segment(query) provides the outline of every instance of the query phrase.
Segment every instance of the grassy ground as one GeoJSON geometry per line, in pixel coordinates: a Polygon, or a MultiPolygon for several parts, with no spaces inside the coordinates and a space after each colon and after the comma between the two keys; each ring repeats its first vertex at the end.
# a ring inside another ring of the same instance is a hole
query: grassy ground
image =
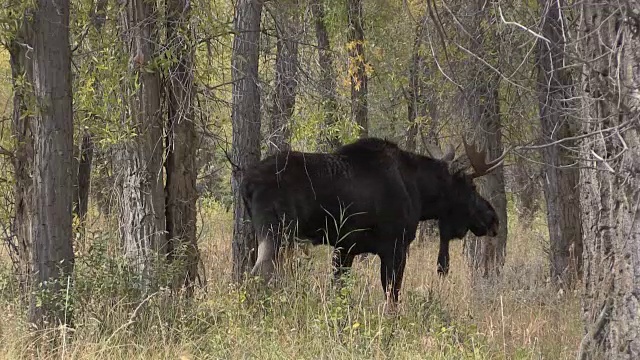
{"type": "Polygon", "coordinates": [[[76,318],[76,330],[71,341],[63,341],[54,352],[40,352],[31,346],[34,341],[27,331],[16,285],[11,279],[8,262],[4,260],[0,278],[0,305],[4,319],[0,323],[0,356],[11,359],[22,357],[91,359],[113,358],[118,359],[201,359],[365,358],[388,359],[562,359],[574,357],[580,338],[579,299],[575,293],[558,294],[547,282],[543,232],[544,226],[539,220],[525,230],[515,224],[510,231],[507,260],[501,281],[489,283],[472,279],[463,261],[460,240],[452,246],[452,272],[445,281],[439,280],[435,270],[437,243],[430,240],[414,244],[409,257],[399,314],[394,317],[382,315],[383,300],[378,279],[378,260],[372,257],[356,262],[353,274],[342,291],[333,290],[330,281],[330,253],[323,247],[313,248],[311,260],[299,256],[290,264],[293,269],[277,284],[266,290],[259,290],[250,284],[240,288],[230,285],[230,247],[231,229],[230,214],[212,208],[202,214],[201,247],[207,282],[191,302],[180,301],[166,291],[154,292],[141,306],[130,275],[117,256],[109,236],[111,225],[99,220],[92,224],[86,241],[78,242],[76,318]]]}

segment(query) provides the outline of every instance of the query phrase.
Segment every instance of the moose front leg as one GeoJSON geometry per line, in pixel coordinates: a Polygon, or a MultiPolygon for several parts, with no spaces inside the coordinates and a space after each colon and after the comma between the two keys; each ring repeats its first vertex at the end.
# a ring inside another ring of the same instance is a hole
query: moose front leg
{"type": "Polygon", "coordinates": [[[404,271],[406,264],[406,250],[403,246],[402,248],[396,248],[391,251],[379,254],[381,260],[380,273],[382,287],[385,295],[387,304],[390,310],[394,311],[399,299],[399,295],[402,284],[404,271]]]}
{"type": "Polygon", "coordinates": [[[437,263],[437,271],[439,275],[443,277],[447,275],[449,271],[449,239],[445,238],[441,236],[440,241],[438,258],[437,263]]]}
{"type": "Polygon", "coordinates": [[[278,256],[278,249],[279,245],[276,241],[276,235],[271,231],[267,231],[264,233],[259,235],[258,252],[256,262],[250,273],[253,276],[260,276],[265,282],[269,282],[271,279],[275,270],[278,256]]]}
{"type": "Polygon", "coordinates": [[[332,259],[332,263],[334,270],[334,281],[339,281],[343,275],[349,272],[352,266],[355,256],[347,251],[346,249],[340,248],[335,248],[332,259]]]}
{"type": "Polygon", "coordinates": [[[437,271],[439,276],[444,277],[448,276],[450,260],[449,251],[449,244],[452,239],[458,238],[462,238],[465,234],[466,230],[461,233],[457,233],[453,230],[456,226],[452,226],[452,221],[443,221],[441,218],[438,223],[440,239],[438,259],[437,262],[437,271]]]}

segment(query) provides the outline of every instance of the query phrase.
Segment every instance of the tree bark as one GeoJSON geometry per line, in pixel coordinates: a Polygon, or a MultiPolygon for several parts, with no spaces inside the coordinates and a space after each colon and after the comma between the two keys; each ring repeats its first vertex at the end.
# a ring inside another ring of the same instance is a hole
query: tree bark
{"type": "Polygon", "coordinates": [[[426,17],[425,15],[416,26],[414,45],[412,53],[408,79],[409,81],[408,89],[406,93],[407,106],[408,126],[405,136],[405,149],[409,151],[415,151],[417,146],[416,141],[417,136],[423,125],[415,120],[426,115],[426,102],[423,81],[422,77],[425,71],[425,59],[420,53],[421,45],[423,41],[423,28],[425,25],[426,17]]]}
{"type": "MultiPolygon", "coordinates": [[[[544,176],[543,187],[546,201],[550,248],[550,274],[553,281],[562,286],[571,286],[580,276],[582,249],[581,218],[579,208],[579,171],[571,154],[570,148],[575,146],[575,142],[566,141],[561,145],[546,146],[541,150],[544,166],[544,176]]],[[[572,120],[568,110],[568,103],[572,97],[571,91],[572,85],[571,76],[564,66],[565,62],[563,49],[565,45],[562,34],[569,30],[562,27],[566,22],[561,14],[558,0],[539,0],[543,14],[542,34],[550,43],[540,40],[538,44],[538,89],[542,137],[542,141],[548,143],[575,135],[573,131],[572,120]]]]}
{"type": "Polygon", "coordinates": [[[351,91],[351,114],[352,120],[360,127],[359,136],[362,138],[368,136],[368,105],[367,101],[368,91],[368,81],[366,71],[366,64],[364,48],[363,11],[362,0],[347,0],[347,9],[349,28],[347,39],[347,45],[349,57],[349,72],[351,91]]]}
{"type": "MultiPolygon", "coordinates": [[[[474,269],[478,270],[485,277],[495,274],[499,274],[504,262],[506,254],[507,229],[508,221],[503,166],[501,165],[489,174],[477,179],[479,193],[493,205],[498,216],[500,225],[497,236],[480,238],[470,234],[465,241],[465,247],[468,261],[474,269]]],[[[472,94],[473,101],[472,106],[472,120],[476,127],[476,143],[487,148],[487,158],[492,159],[499,157],[503,151],[500,117],[498,105],[498,79],[494,78],[484,84],[476,84],[472,94]]]]}
{"type": "MultiPolygon", "coordinates": [[[[93,164],[94,149],[93,136],[90,130],[85,128],[83,132],[82,141],[78,149],[77,160],[74,154],[74,160],[76,168],[76,187],[74,190],[74,214],[79,217],[81,224],[81,231],[84,232],[86,215],[88,210],[88,204],[91,181],[91,172],[93,164]]],[[[92,6],[89,17],[93,26],[99,34],[100,33],[106,20],[106,8],[108,4],[108,0],[94,0],[92,6]]],[[[102,95],[99,78],[94,83],[94,90],[98,97],[102,95]]]]}
{"type": "Polygon", "coordinates": [[[34,178],[32,210],[34,215],[32,226],[33,248],[33,271],[36,288],[48,292],[50,296],[40,296],[39,291],[35,291],[32,296],[28,320],[39,328],[71,323],[72,315],[67,296],[74,266],[74,256],[72,242],[72,201],[73,183],[72,179],[73,127],[71,71],[71,55],[69,39],[69,0],[39,0],[34,15],[33,68],[34,86],[38,115],[35,119],[34,134],[34,178]]]}
{"type": "MultiPolygon", "coordinates": [[[[80,231],[84,237],[85,229],[85,222],[88,209],[89,198],[91,187],[91,174],[93,166],[95,148],[93,140],[93,134],[89,128],[83,129],[82,141],[79,147],[74,147],[74,151],[77,150],[77,154],[74,154],[74,161],[76,180],[74,191],[74,214],[80,219],[80,231]]],[[[108,0],[92,0],[92,8],[89,15],[91,22],[97,33],[101,34],[103,26],[106,20],[106,8],[108,4],[108,0]]],[[[95,78],[92,86],[97,98],[104,96],[100,78],[95,78]]]]}
{"type": "Polygon", "coordinates": [[[95,29],[99,32],[101,31],[102,27],[106,21],[106,9],[108,4],[108,0],[94,0],[94,5],[91,10],[90,14],[90,18],[91,22],[95,29]]]}
{"type": "Polygon", "coordinates": [[[196,210],[197,193],[196,188],[197,171],[196,162],[197,141],[194,114],[195,99],[194,82],[194,49],[189,26],[190,8],[188,0],[172,0],[167,2],[167,28],[168,48],[172,50],[176,59],[169,70],[168,95],[169,116],[167,130],[166,189],[166,224],[169,241],[169,261],[179,260],[184,263],[173,284],[174,288],[185,286],[188,296],[192,296],[193,286],[197,275],[199,256],[196,234],[197,215],[196,210]]]}
{"type": "MultiPolygon", "coordinates": [[[[429,89],[425,82],[429,75],[429,71],[425,58],[421,53],[425,29],[427,25],[427,17],[425,14],[416,26],[414,43],[408,77],[409,83],[405,96],[407,101],[407,113],[408,127],[405,134],[405,150],[414,152],[418,150],[418,144],[417,139],[419,134],[423,142],[422,153],[424,153],[425,142],[438,146],[438,141],[435,129],[437,113],[432,103],[433,94],[430,94],[429,89]],[[429,114],[427,134],[425,134],[425,127],[423,121],[429,114]]],[[[423,241],[425,238],[435,236],[437,227],[437,221],[433,220],[428,220],[420,223],[417,231],[419,240],[423,241]]]]}
{"type": "Polygon", "coordinates": [[[79,151],[79,160],[77,166],[77,180],[76,184],[77,188],[75,192],[74,201],[74,212],[83,224],[88,210],[88,205],[90,186],[91,172],[93,156],[93,142],[91,133],[86,129],[83,134],[82,142],[79,151]]]}
{"type": "Polygon", "coordinates": [[[26,56],[28,49],[33,47],[32,23],[25,16],[16,35],[9,45],[9,53],[12,78],[13,96],[12,130],[13,140],[13,153],[12,162],[14,173],[14,210],[12,230],[13,236],[10,245],[12,260],[18,280],[25,295],[30,283],[32,258],[31,249],[33,243],[31,230],[33,218],[30,212],[33,207],[32,203],[33,179],[33,165],[34,149],[32,128],[34,119],[28,114],[33,113],[33,64],[26,56]]]}
{"type": "MultiPolygon", "coordinates": [[[[503,150],[499,104],[499,76],[487,69],[485,64],[472,57],[469,67],[471,72],[470,80],[471,82],[466,93],[467,101],[471,122],[475,130],[475,141],[477,145],[486,147],[488,159],[494,159],[500,156],[503,150]]],[[[493,171],[477,180],[479,191],[494,207],[498,216],[500,225],[498,235],[494,237],[479,238],[472,235],[467,236],[465,243],[467,258],[472,268],[481,271],[482,275],[486,277],[493,274],[499,274],[506,255],[507,227],[507,212],[503,166],[501,165],[493,171]]],[[[487,12],[484,7],[485,1],[477,0],[469,4],[473,19],[472,30],[473,38],[470,39],[470,50],[480,58],[490,61],[487,48],[496,46],[497,33],[485,33],[480,24],[480,17],[487,12]]]]}
{"type": "Polygon", "coordinates": [[[530,226],[534,218],[535,214],[539,209],[540,205],[539,200],[542,197],[539,180],[540,169],[538,165],[520,156],[516,156],[512,169],[513,183],[511,188],[511,192],[514,196],[515,206],[519,222],[525,228],[530,226]]]}
{"type": "Polygon", "coordinates": [[[407,102],[407,117],[409,126],[405,134],[405,149],[424,153],[425,148],[428,144],[439,146],[437,131],[438,114],[437,107],[435,103],[435,94],[431,91],[426,81],[431,75],[427,60],[421,53],[425,34],[425,27],[428,26],[426,14],[417,25],[408,77],[409,83],[408,89],[405,94],[407,102]],[[428,120],[428,124],[421,123],[424,119],[428,120]],[[422,146],[417,142],[419,135],[422,146]],[[422,152],[417,148],[421,147],[422,152]]]}
{"type": "Polygon", "coordinates": [[[233,41],[232,60],[232,151],[231,158],[234,168],[231,181],[234,203],[234,227],[232,244],[233,256],[233,276],[236,281],[240,281],[245,273],[250,270],[255,262],[257,245],[255,234],[248,220],[248,215],[240,196],[239,189],[242,179],[242,171],[260,160],[260,97],[258,89],[258,66],[260,23],[263,4],[262,0],[238,0],[234,21],[235,36],[233,41]]]}
{"type": "Polygon", "coordinates": [[[147,292],[154,279],[153,265],[167,254],[167,243],[165,231],[165,205],[162,156],[163,148],[163,125],[160,113],[160,80],[158,71],[152,67],[157,39],[156,28],[156,10],[153,3],[142,0],[130,0],[121,8],[121,28],[126,51],[130,54],[129,72],[123,81],[123,101],[127,106],[122,121],[123,126],[135,132],[135,137],[124,141],[117,155],[117,165],[119,172],[120,197],[119,220],[121,234],[125,255],[140,278],[142,288],[147,292]]]}
{"type": "Polygon", "coordinates": [[[334,59],[330,44],[328,31],[326,26],[325,11],[323,0],[311,0],[311,10],[315,26],[315,30],[318,46],[318,61],[320,68],[320,78],[319,85],[322,98],[324,122],[320,140],[321,148],[328,151],[335,149],[341,145],[339,137],[332,129],[337,121],[337,112],[336,77],[334,66],[334,59]]]}
{"type": "Polygon", "coordinates": [[[295,105],[296,96],[298,64],[298,47],[300,28],[298,1],[282,1],[275,4],[277,40],[276,45],[275,80],[275,91],[269,126],[268,153],[272,154],[278,151],[290,151],[290,125],[295,105]]]}
{"type": "Polygon", "coordinates": [[[639,20],[637,2],[616,2],[586,1],[582,6],[584,25],[580,33],[584,75],[583,94],[583,132],[598,134],[581,140],[580,204],[583,212],[584,264],[583,318],[585,325],[585,336],[580,346],[579,359],[640,359],[640,210],[640,135],[638,126],[639,104],[637,95],[640,90],[640,74],[637,65],[640,61],[640,42],[637,36],[639,20]]]}

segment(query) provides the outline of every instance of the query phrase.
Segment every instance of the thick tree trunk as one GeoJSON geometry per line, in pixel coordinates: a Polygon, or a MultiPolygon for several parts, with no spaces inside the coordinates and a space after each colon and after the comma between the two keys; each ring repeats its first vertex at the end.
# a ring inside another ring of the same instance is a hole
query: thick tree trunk
{"type": "MultiPolygon", "coordinates": [[[[500,165],[496,170],[476,180],[480,194],[488,200],[494,207],[498,216],[500,225],[497,236],[479,238],[471,234],[466,238],[465,247],[469,263],[485,277],[499,273],[503,265],[506,254],[507,228],[507,206],[505,190],[503,165],[500,165]]],[[[471,95],[473,103],[471,104],[472,120],[476,127],[476,143],[487,148],[487,158],[492,159],[499,157],[503,151],[500,117],[498,105],[498,79],[494,76],[492,79],[482,83],[476,83],[471,95]]]]}
{"type": "Polygon", "coordinates": [[[290,147],[290,125],[295,105],[296,96],[298,64],[298,47],[300,27],[298,0],[282,1],[275,4],[277,34],[275,72],[275,91],[269,126],[268,153],[272,154],[278,151],[288,151],[290,147]]]}
{"type": "Polygon", "coordinates": [[[169,258],[172,262],[177,259],[184,263],[173,284],[174,288],[185,286],[187,290],[187,295],[190,296],[196,279],[199,259],[196,234],[196,203],[197,199],[196,182],[197,175],[196,158],[197,142],[194,113],[195,98],[194,83],[194,50],[189,28],[190,8],[187,0],[169,0],[167,4],[167,29],[168,47],[175,55],[177,60],[169,70],[168,97],[169,116],[167,130],[166,188],[166,224],[169,241],[169,258]]]}
{"type": "Polygon", "coordinates": [[[150,65],[155,56],[155,46],[157,39],[155,26],[156,20],[156,10],[152,3],[142,0],[130,0],[121,10],[121,28],[127,51],[130,55],[130,72],[124,81],[123,102],[128,105],[123,120],[123,125],[133,130],[136,135],[133,139],[126,140],[117,154],[117,167],[119,172],[121,192],[120,196],[119,223],[125,254],[140,278],[142,287],[147,291],[154,277],[153,264],[166,255],[167,245],[165,230],[165,202],[163,180],[163,163],[162,158],[163,146],[163,125],[160,113],[160,83],[159,74],[150,65]]]}
{"type": "MultiPolygon", "coordinates": [[[[487,155],[489,159],[494,159],[500,156],[503,150],[499,104],[499,76],[487,68],[485,64],[472,57],[470,61],[470,73],[468,90],[466,94],[471,123],[475,131],[475,143],[487,149],[487,155]]],[[[477,238],[471,234],[465,239],[465,247],[468,261],[473,268],[479,270],[483,276],[500,273],[506,254],[507,228],[507,207],[503,167],[501,164],[497,169],[477,180],[480,194],[488,200],[496,210],[500,223],[498,235],[494,237],[477,238]]],[[[486,34],[480,25],[481,15],[487,13],[484,0],[476,0],[469,5],[473,16],[472,34],[474,38],[470,39],[470,50],[480,58],[485,60],[492,61],[488,55],[490,47],[495,47],[497,34],[490,32],[486,34]]]]}
{"type": "MultiPolygon", "coordinates": [[[[550,274],[553,281],[559,284],[569,286],[580,276],[582,249],[581,218],[579,208],[579,171],[577,166],[569,166],[576,162],[568,149],[575,146],[574,142],[566,141],[561,145],[554,145],[543,148],[541,152],[544,164],[544,176],[543,187],[546,201],[550,246],[550,274]]],[[[539,0],[543,15],[542,35],[551,43],[539,40],[538,57],[538,86],[542,141],[548,143],[573,136],[572,118],[568,112],[567,105],[571,98],[571,77],[565,67],[563,36],[568,30],[562,28],[564,22],[557,0],[539,0]]]]}
{"type": "Polygon", "coordinates": [[[336,76],[334,66],[334,59],[331,50],[328,31],[325,22],[325,13],[323,0],[311,0],[311,10],[315,26],[315,30],[318,46],[318,61],[320,69],[320,77],[319,86],[321,94],[323,106],[324,122],[320,140],[322,150],[329,151],[338,147],[341,145],[339,138],[333,131],[333,127],[337,120],[337,113],[336,76]]]}
{"type": "Polygon", "coordinates": [[[22,25],[18,33],[9,46],[10,64],[11,68],[13,92],[12,132],[14,144],[13,150],[14,190],[14,215],[12,228],[13,234],[11,246],[11,255],[17,277],[22,289],[26,292],[30,283],[32,258],[31,254],[32,240],[32,229],[33,214],[29,211],[33,208],[32,201],[33,181],[32,177],[34,149],[32,128],[34,119],[28,114],[33,113],[33,100],[33,66],[32,61],[26,57],[27,50],[33,47],[32,23],[25,17],[22,21],[22,25]]]}
{"type": "Polygon", "coordinates": [[[640,161],[639,104],[637,95],[640,90],[640,73],[637,65],[640,61],[640,41],[637,36],[639,20],[637,2],[620,3],[588,1],[583,4],[584,27],[581,34],[585,80],[583,98],[583,132],[596,134],[581,141],[582,158],[580,175],[582,218],[584,241],[584,275],[583,316],[586,334],[581,344],[579,359],[640,359],[640,210],[640,161]]]}
{"type": "Polygon", "coordinates": [[[248,220],[248,216],[239,192],[239,186],[242,180],[242,171],[260,160],[260,98],[258,88],[258,66],[260,23],[263,4],[262,0],[238,0],[234,21],[234,36],[232,56],[232,151],[231,158],[234,167],[231,182],[234,199],[234,228],[232,244],[233,256],[233,276],[236,281],[240,281],[245,273],[250,270],[255,262],[257,245],[255,234],[248,220]]]}
{"type": "MultiPolygon", "coordinates": [[[[425,26],[427,26],[427,16],[425,15],[416,26],[414,43],[408,77],[409,83],[406,93],[408,127],[405,134],[405,149],[409,151],[417,151],[418,146],[417,139],[419,134],[423,141],[438,146],[438,140],[435,133],[436,115],[435,108],[429,104],[432,97],[425,82],[429,75],[426,60],[421,53],[422,46],[424,39],[425,26]],[[423,121],[427,115],[430,115],[428,129],[425,135],[425,127],[423,121]]],[[[436,233],[437,225],[437,221],[431,220],[427,220],[419,224],[417,237],[422,241],[428,237],[433,237],[436,233]]],[[[424,142],[422,148],[424,154],[424,142]]]]}
{"type": "Polygon", "coordinates": [[[29,321],[39,327],[71,323],[72,315],[67,296],[74,264],[74,256],[72,242],[72,205],[73,179],[72,175],[73,137],[73,123],[71,77],[71,56],[69,38],[69,0],[39,0],[34,18],[33,64],[34,86],[38,115],[35,120],[34,133],[34,180],[32,209],[34,216],[32,224],[33,248],[33,266],[35,287],[54,293],[48,296],[41,296],[37,290],[32,295],[29,316],[29,321]]]}
{"type": "Polygon", "coordinates": [[[348,43],[347,45],[349,57],[349,74],[351,86],[351,115],[352,119],[360,128],[359,134],[361,138],[368,136],[368,105],[367,101],[368,87],[368,81],[366,71],[366,62],[364,50],[364,39],[363,20],[364,16],[363,11],[362,0],[347,0],[348,9],[347,9],[349,28],[347,39],[348,43]]]}

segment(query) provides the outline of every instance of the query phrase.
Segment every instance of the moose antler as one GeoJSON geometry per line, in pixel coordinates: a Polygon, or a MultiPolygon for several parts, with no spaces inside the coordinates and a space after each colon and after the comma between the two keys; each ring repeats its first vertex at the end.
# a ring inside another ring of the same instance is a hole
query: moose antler
{"type": "Polygon", "coordinates": [[[501,156],[489,162],[486,161],[486,157],[487,153],[486,148],[479,151],[476,149],[475,145],[470,145],[466,142],[466,138],[463,136],[462,138],[466,153],[472,167],[474,171],[470,176],[473,178],[481,177],[489,173],[494,170],[501,165],[510,149],[511,148],[506,149],[501,156]]]}
{"type": "Polygon", "coordinates": [[[440,147],[430,142],[425,142],[425,149],[429,155],[435,159],[441,160],[447,162],[452,162],[455,156],[455,149],[450,143],[447,149],[447,153],[443,154],[443,153],[440,147]]]}

